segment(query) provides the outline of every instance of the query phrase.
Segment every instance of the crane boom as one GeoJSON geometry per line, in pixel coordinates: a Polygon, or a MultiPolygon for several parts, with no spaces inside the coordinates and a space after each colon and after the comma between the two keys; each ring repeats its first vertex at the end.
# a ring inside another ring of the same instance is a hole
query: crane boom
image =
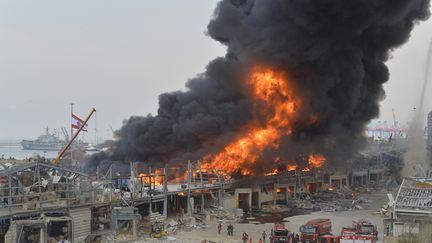
{"type": "Polygon", "coordinates": [[[88,121],[96,110],[94,107],[91,111],[80,127],[69,141],[62,149],[58,154],[56,158],[54,159],[53,163],[57,165],[60,161],[61,158],[74,141],[85,126],[86,125],[88,121]]]}

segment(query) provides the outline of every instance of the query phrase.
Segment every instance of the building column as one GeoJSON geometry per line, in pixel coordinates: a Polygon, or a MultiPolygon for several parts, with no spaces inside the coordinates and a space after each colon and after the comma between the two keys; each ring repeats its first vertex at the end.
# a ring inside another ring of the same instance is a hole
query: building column
{"type": "Polygon", "coordinates": [[[135,239],[137,236],[137,221],[138,220],[134,219],[132,221],[132,225],[133,235],[135,239]]]}
{"type": "MultiPolygon", "coordinates": [[[[40,229],[40,237],[39,242],[43,243],[46,242],[45,237],[45,229],[46,228],[42,227],[40,229]]],[[[71,233],[70,231],[69,233],[71,233]]]]}
{"type": "Polygon", "coordinates": [[[193,210],[191,207],[191,174],[191,163],[189,159],[188,161],[187,168],[188,182],[187,187],[188,185],[187,192],[187,212],[188,216],[192,216],[193,210]]]}
{"type": "Polygon", "coordinates": [[[163,210],[163,214],[164,218],[167,218],[167,210],[168,198],[167,191],[168,193],[167,184],[167,165],[165,165],[164,170],[163,188],[164,195],[163,210]]]}
{"type": "Polygon", "coordinates": [[[249,208],[252,212],[252,189],[249,194],[249,208]]]}

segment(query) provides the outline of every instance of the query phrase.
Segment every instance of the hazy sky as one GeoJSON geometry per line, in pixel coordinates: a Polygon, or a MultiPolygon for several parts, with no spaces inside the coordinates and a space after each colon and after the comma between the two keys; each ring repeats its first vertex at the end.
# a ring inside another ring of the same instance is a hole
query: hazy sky
{"type": "MultiPolygon", "coordinates": [[[[213,0],[164,1],[136,0],[121,1],[107,0],[77,1],[51,0],[40,1],[28,0],[2,0],[0,4],[0,85],[0,138],[5,139],[36,138],[48,126],[54,128],[69,127],[70,102],[75,103],[76,114],[85,117],[92,106],[97,109],[97,119],[90,122],[92,126],[96,123],[101,137],[105,138],[111,134],[109,125],[118,130],[123,120],[132,115],[143,115],[156,112],[159,93],[182,89],[186,80],[203,71],[208,62],[215,57],[224,55],[225,48],[205,35],[206,27],[217,1],[213,0]]],[[[392,121],[391,109],[395,108],[397,118],[402,122],[407,122],[411,115],[413,107],[417,106],[422,84],[427,50],[432,36],[432,21],[427,21],[416,28],[410,41],[402,48],[395,51],[390,62],[391,78],[386,86],[387,98],[382,104],[382,120],[392,121]]],[[[425,103],[428,109],[432,109],[431,98],[425,103]]]]}

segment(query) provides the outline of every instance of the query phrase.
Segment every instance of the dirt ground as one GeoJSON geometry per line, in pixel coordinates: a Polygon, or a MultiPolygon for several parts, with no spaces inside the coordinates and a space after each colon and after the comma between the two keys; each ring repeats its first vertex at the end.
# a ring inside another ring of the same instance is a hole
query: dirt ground
{"type": "MultiPolygon", "coordinates": [[[[334,234],[339,234],[342,227],[351,225],[352,220],[359,219],[367,219],[377,225],[379,233],[379,243],[382,242],[383,236],[383,220],[382,216],[376,213],[387,200],[386,193],[375,193],[371,194],[360,195],[372,201],[368,209],[362,210],[358,210],[331,212],[318,211],[310,214],[300,215],[285,218],[285,224],[288,229],[293,232],[298,233],[300,226],[309,220],[317,218],[328,218],[332,220],[334,234]]],[[[254,223],[234,223],[234,236],[227,236],[226,226],[229,224],[224,224],[220,236],[217,232],[217,222],[208,222],[208,227],[205,229],[194,229],[190,232],[178,232],[174,235],[172,235],[176,240],[177,243],[199,243],[203,240],[206,240],[223,243],[242,243],[241,238],[244,231],[253,238],[252,242],[256,243],[261,237],[262,232],[266,231],[268,237],[273,223],[266,223],[262,224],[254,223]]],[[[145,242],[162,242],[160,241],[142,241],[145,242]]],[[[269,242],[267,238],[266,242],[269,242]]]]}

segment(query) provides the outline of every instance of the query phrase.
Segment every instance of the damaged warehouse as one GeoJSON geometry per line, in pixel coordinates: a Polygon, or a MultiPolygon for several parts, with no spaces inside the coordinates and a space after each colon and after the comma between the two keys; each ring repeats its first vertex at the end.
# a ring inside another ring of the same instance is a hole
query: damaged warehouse
{"type": "MultiPolygon", "coordinates": [[[[132,228],[132,238],[137,237],[137,227],[142,217],[146,216],[146,221],[163,221],[168,213],[182,212],[186,211],[190,214],[194,213],[199,209],[193,205],[193,197],[197,201],[202,200],[212,200],[214,204],[221,200],[213,195],[223,195],[220,191],[222,183],[215,181],[211,183],[205,182],[193,184],[192,176],[187,184],[178,183],[168,185],[165,178],[161,184],[156,185],[156,178],[165,176],[152,174],[137,177],[133,175],[128,177],[114,176],[112,171],[108,171],[105,177],[94,178],[80,172],[56,166],[50,163],[37,162],[4,165],[0,173],[0,199],[2,203],[0,208],[1,230],[0,239],[5,242],[51,242],[58,240],[69,242],[82,242],[86,237],[95,238],[105,230],[118,231],[120,226],[126,224],[132,228]],[[204,195],[212,195],[209,199],[204,195]],[[187,198],[191,198],[188,203],[187,198]]],[[[204,208],[204,201],[201,201],[201,207],[204,208]]]]}
{"type": "Polygon", "coordinates": [[[304,199],[337,185],[332,174],[321,170],[295,171],[265,176],[258,184],[240,185],[233,178],[229,179],[209,171],[204,172],[197,163],[190,162],[189,169],[183,172],[186,180],[175,178],[170,181],[167,171],[173,169],[178,176],[178,168],[148,169],[147,173],[139,172],[141,168],[130,162],[130,175],[122,175],[109,168],[103,175],[91,176],[84,173],[59,167],[46,162],[31,162],[11,165],[0,170],[1,184],[1,214],[3,238],[6,242],[30,242],[36,240],[40,242],[52,242],[58,240],[78,242],[100,238],[107,230],[115,235],[128,233],[126,239],[135,239],[150,234],[156,230],[156,225],[163,223],[166,219],[177,215],[188,218],[194,215],[204,215],[215,206],[228,212],[240,209],[245,213],[262,209],[272,205],[285,205],[300,198],[304,199]],[[328,178],[333,178],[332,186],[328,178]]]}
{"type": "Polygon", "coordinates": [[[392,206],[392,210],[389,218],[384,220],[384,227],[386,231],[386,242],[390,243],[403,241],[406,242],[432,242],[432,178],[420,178],[408,177],[403,180],[395,199],[390,201],[390,206],[392,206]]]}
{"type": "Polygon", "coordinates": [[[77,240],[80,236],[90,234],[90,222],[91,208],[89,205],[92,201],[95,194],[91,188],[91,182],[88,177],[83,173],[58,167],[51,164],[36,162],[31,163],[15,165],[0,170],[0,177],[2,178],[0,199],[2,203],[0,210],[0,216],[4,224],[1,225],[4,238],[6,242],[30,242],[34,241],[47,242],[51,239],[57,238],[64,239],[71,241],[77,240]],[[71,229],[75,229],[74,233],[71,229]]]}

